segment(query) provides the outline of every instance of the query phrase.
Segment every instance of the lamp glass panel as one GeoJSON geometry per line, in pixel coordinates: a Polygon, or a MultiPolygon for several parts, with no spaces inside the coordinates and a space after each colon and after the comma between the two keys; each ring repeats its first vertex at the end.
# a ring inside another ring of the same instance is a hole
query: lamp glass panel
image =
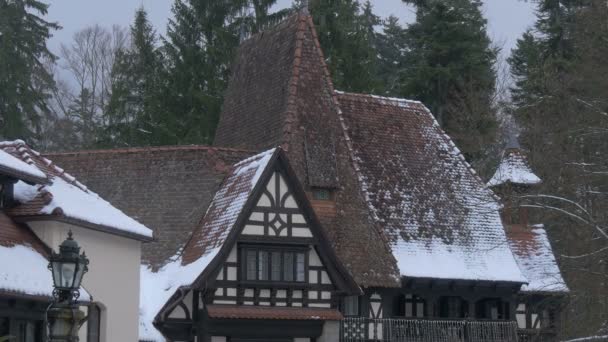
{"type": "Polygon", "coordinates": [[[52,264],[53,284],[54,282],[55,287],[60,287],[62,282],[61,279],[61,268],[62,262],[56,261],[52,263],[52,264]]]}
{"type": "Polygon", "coordinates": [[[79,289],[82,280],[85,267],[84,263],[80,262],[82,263],[78,263],[78,269],[77,267],[76,278],[75,276],[73,287],[77,289],[78,287],[79,289]]]}
{"type": "Polygon", "coordinates": [[[60,263],[61,271],[61,287],[66,288],[72,288],[74,283],[75,274],[76,268],[76,263],[72,262],[62,262],[64,263],[60,263]]]}

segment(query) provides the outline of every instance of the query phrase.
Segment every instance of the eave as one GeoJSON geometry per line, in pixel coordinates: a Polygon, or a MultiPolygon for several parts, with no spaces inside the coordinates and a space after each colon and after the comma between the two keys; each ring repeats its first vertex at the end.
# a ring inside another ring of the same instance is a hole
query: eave
{"type": "Polygon", "coordinates": [[[13,220],[20,223],[24,223],[40,221],[52,221],[65,223],[74,225],[105,233],[127,238],[143,242],[150,242],[154,241],[154,237],[151,237],[126,231],[113,227],[97,224],[82,220],[66,216],[63,214],[38,214],[36,215],[16,216],[12,216],[13,220]]]}

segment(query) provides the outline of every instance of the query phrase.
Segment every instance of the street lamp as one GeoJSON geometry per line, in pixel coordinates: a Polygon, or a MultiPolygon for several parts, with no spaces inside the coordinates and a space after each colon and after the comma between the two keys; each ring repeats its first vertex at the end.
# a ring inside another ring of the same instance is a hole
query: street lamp
{"type": "Polygon", "coordinates": [[[54,287],[53,295],[54,300],[47,313],[49,326],[49,340],[52,342],[74,342],[78,341],[78,331],[84,319],[84,313],[80,310],[77,301],[80,295],[79,291],[83,276],[88,270],[88,265],[89,261],[84,252],[80,255],[80,248],[72,236],[72,232],[70,231],[67,238],[59,247],[59,253],[52,252],[50,259],[49,265],[52,275],[54,287]]]}

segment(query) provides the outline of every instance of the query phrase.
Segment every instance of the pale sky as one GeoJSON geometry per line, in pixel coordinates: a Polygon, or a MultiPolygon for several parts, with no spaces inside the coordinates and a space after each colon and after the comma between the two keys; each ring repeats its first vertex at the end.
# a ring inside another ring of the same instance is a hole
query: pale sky
{"type": "MultiPolygon", "coordinates": [[[[59,22],[63,29],[54,33],[54,37],[50,40],[50,49],[57,53],[60,43],[69,43],[73,34],[77,31],[89,25],[98,24],[109,27],[115,24],[127,26],[132,23],[135,10],[142,5],[148,10],[149,18],[156,27],[158,33],[164,34],[171,7],[173,0],[46,0],[50,5],[48,19],[59,22]]],[[[484,13],[489,22],[489,35],[497,45],[504,48],[504,53],[508,53],[514,45],[516,40],[534,21],[534,6],[530,1],[514,0],[485,0],[484,13]]],[[[400,17],[403,23],[407,23],[413,19],[415,14],[412,8],[406,6],[399,0],[372,0],[375,12],[382,17],[386,17],[392,14],[400,17]]],[[[292,0],[278,0],[277,7],[285,7],[291,5],[292,0]]]]}

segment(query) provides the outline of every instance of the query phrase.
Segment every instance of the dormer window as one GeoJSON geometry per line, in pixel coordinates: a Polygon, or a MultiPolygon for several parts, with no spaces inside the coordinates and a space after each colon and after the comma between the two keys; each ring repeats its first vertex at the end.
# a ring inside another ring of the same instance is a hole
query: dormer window
{"type": "Polygon", "coordinates": [[[312,199],[315,200],[324,201],[328,201],[332,200],[332,192],[330,189],[324,188],[316,188],[312,189],[312,199]]]}
{"type": "Polygon", "coordinates": [[[307,271],[306,248],[258,247],[250,247],[248,246],[241,249],[242,267],[242,278],[246,281],[254,281],[265,282],[269,281],[276,282],[305,282],[307,271]]]}

